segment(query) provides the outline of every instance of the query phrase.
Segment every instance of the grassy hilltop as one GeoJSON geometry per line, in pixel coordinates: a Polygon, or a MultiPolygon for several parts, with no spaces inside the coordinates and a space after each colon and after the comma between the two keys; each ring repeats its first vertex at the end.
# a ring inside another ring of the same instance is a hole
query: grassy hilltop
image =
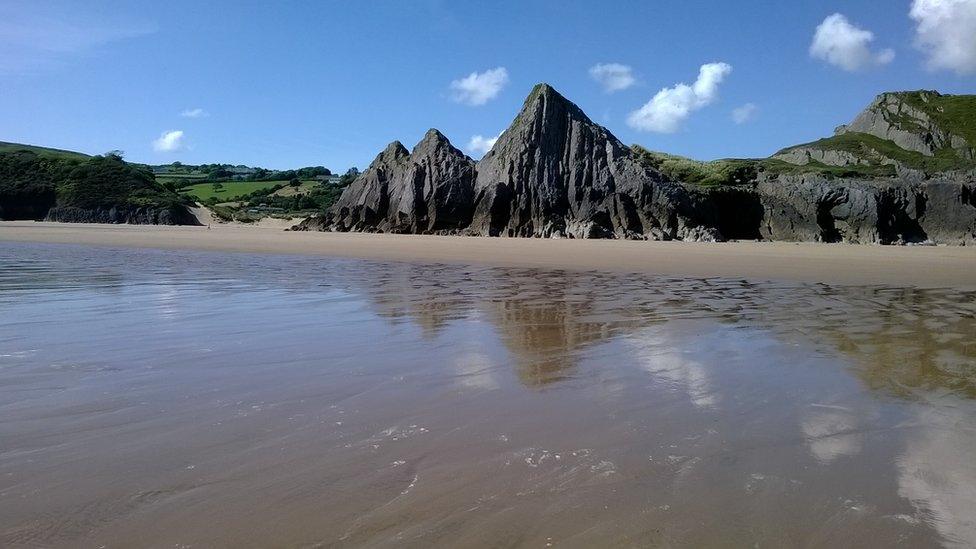
{"type": "Polygon", "coordinates": [[[815,141],[781,149],[769,158],[755,159],[724,159],[712,161],[700,161],[666,153],[650,151],[638,145],[632,145],[632,152],[642,164],[659,170],[669,179],[699,186],[736,185],[754,181],[758,173],[785,174],[815,173],[830,178],[875,178],[896,176],[899,168],[913,170],[929,175],[941,172],[976,169],[976,95],[944,95],[931,91],[882,93],[850,126],[841,126],[835,135],[815,141]]]}
{"type": "Polygon", "coordinates": [[[29,152],[34,154],[39,157],[66,160],[84,160],[91,157],[87,154],[72,151],[43,147],[16,143],[4,142],[0,141],[0,153],[29,152]]]}

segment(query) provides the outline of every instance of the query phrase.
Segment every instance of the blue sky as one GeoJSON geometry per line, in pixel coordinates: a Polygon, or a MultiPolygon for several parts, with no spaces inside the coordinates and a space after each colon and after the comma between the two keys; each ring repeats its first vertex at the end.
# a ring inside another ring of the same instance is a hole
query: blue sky
{"type": "Polygon", "coordinates": [[[703,159],[765,156],[782,147],[829,135],[835,126],[848,121],[880,91],[927,88],[949,93],[976,93],[976,0],[768,1],[519,1],[380,0],[300,2],[25,2],[5,0],[0,4],[0,139],[97,153],[120,148],[129,160],[141,162],[225,162],[281,168],[320,164],[339,171],[355,165],[363,169],[388,142],[398,139],[411,148],[429,127],[436,127],[466,151],[473,136],[493,137],[508,125],[534,83],[547,81],[627,143],[703,159]],[[476,73],[466,96],[451,84],[476,73]],[[695,86],[701,66],[714,68],[695,86]],[[820,47],[811,49],[819,25],[820,47]],[[165,132],[181,131],[155,144],[165,132]]]}

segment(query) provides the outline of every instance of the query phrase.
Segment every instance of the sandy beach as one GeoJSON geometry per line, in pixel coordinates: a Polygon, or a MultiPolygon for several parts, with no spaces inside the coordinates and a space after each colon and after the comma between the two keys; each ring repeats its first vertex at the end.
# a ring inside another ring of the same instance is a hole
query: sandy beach
{"type": "Polygon", "coordinates": [[[411,262],[531,267],[582,271],[629,272],[681,277],[720,277],[843,284],[872,284],[970,288],[976,287],[976,249],[964,247],[911,247],[769,242],[700,243],[590,240],[555,240],[304,232],[288,232],[276,227],[254,227],[235,224],[213,225],[212,229],[186,226],[91,225],[38,222],[0,222],[0,241],[11,241],[125,247],[314,255],[411,262]]]}

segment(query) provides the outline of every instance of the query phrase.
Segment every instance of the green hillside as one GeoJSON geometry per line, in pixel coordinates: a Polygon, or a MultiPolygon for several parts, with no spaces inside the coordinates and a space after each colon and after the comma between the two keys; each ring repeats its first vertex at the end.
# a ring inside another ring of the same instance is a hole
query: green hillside
{"type": "Polygon", "coordinates": [[[964,138],[971,146],[976,147],[976,95],[942,95],[932,91],[916,91],[912,92],[896,92],[892,94],[902,100],[907,104],[924,112],[941,128],[950,133],[964,138]]]}
{"type": "Polygon", "coordinates": [[[4,142],[0,142],[0,153],[7,153],[23,151],[31,152],[38,156],[46,158],[66,159],[83,160],[91,157],[82,153],[58,149],[23,144],[4,142]]]}
{"type": "Polygon", "coordinates": [[[950,149],[942,149],[933,156],[926,156],[918,152],[903,149],[893,142],[868,134],[851,132],[821,139],[813,142],[799,145],[778,151],[776,155],[784,154],[794,149],[813,149],[825,151],[840,151],[850,153],[868,163],[847,167],[864,175],[893,176],[896,172],[895,166],[889,162],[893,160],[906,167],[929,173],[933,173],[971,168],[975,165],[973,161],[962,158],[950,149]]]}
{"type": "MultiPolygon", "coordinates": [[[[916,142],[935,143],[930,154],[904,148],[892,140],[844,127],[835,135],[811,142],[785,148],[766,159],[724,159],[712,161],[700,161],[665,153],[649,151],[638,145],[632,147],[635,156],[642,164],[660,171],[670,180],[701,186],[734,185],[753,181],[759,173],[788,174],[814,173],[829,177],[879,178],[896,176],[898,166],[931,174],[951,171],[976,169],[976,95],[943,95],[933,91],[883,93],[861,115],[881,124],[866,124],[866,128],[883,136],[895,135],[897,139],[905,139],[903,132],[917,135],[916,142]],[[952,147],[945,135],[955,136],[952,147]],[[959,138],[965,139],[965,144],[958,145],[959,138]],[[884,130],[898,130],[890,134],[884,130]]],[[[911,147],[911,139],[902,142],[911,147]]]]}
{"type": "Polygon", "coordinates": [[[837,167],[843,166],[866,176],[890,176],[896,173],[896,166],[932,174],[941,172],[976,169],[976,95],[943,95],[933,91],[892,92],[880,94],[850,125],[841,126],[833,136],[783,149],[777,152],[773,157],[806,166],[807,158],[823,160],[823,153],[831,153],[829,161],[837,167]]]}
{"type": "Polygon", "coordinates": [[[722,159],[711,161],[701,161],[671,154],[648,150],[639,145],[633,145],[631,149],[640,164],[659,170],[668,180],[706,187],[748,184],[754,182],[759,174],[763,172],[774,174],[792,174],[815,173],[831,178],[855,177],[864,178],[891,176],[895,174],[894,167],[889,165],[871,165],[833,166],[815,162],[804,164],[792,164],[775,158],[755,159],[722,159]]]}
{"type": "Polygon", "coordinates": [[[113,210],[129,211],[147,209],[170,212],[173,219],[186,218],[185,202],[179,195],[156,182],[152,172],[145,167],[125,162],[122,158],[113,155],[89,157],[81,154],[42,148],[38,151],[21,148],[0,152],[0,219],[44,219],[52,208],[71,209],[88,211],[113,210]]]}

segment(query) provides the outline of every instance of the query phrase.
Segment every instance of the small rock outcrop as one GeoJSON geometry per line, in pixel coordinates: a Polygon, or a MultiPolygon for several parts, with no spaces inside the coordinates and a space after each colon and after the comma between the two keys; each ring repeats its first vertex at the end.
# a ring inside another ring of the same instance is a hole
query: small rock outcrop
{"type": "Polygon", "coordinates": [[[830,166],[836,166],[841,167],[846,166],[867,165],[871,163],[862,156],[848,151],[836,150],[823,150],[818,148],[808,147],[797,147],[775,154],[772,158],[792,164],[801,165],[807,165],[814,162],[830,166]]]}
{"type": "Polygon", "coordinates": [[[472,211],[475,170],[474,162],[451,144],[439,131],[431,129],[410,153],[400,142],[392,142],[345,191],[325,216],[311,218],[296,226],[295,230],[321,230],[427,234],[456,232],[470,224],[472,211]]]}

